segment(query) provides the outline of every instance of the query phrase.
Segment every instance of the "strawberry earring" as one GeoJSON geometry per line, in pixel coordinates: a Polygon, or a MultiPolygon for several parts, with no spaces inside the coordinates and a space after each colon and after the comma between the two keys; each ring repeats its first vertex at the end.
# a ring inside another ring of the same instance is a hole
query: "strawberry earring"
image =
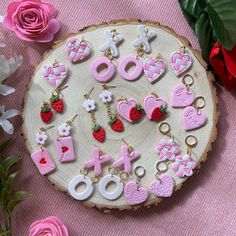
{"type": "Polygon", "coordinates": [[[94,138],[98,141],[102,143],[105,141],[105,131],[103,127],[97,123],[95,115],[96,105],[95,101],[92,99],[90,99],[90,95],[94,88],[94,86],[88,93],[84,95],[85,101],[83,102],[83,106],[84,108],[90,115],[93,126],[92,127],[92,134],[94,138]]]}
{"type": "Polygon", "coordinates": [[[73,120],[69,120],[62,124],[58,127],[58,132],[59,136],[57,137],[55,145],[56,145],[56,150],[57,156],[60,162],[64,163],[66,162],[70,162],[75,160],[75,156],[74,149],[73,140],[71,136],[70,135],[72,124],[75,119],[78,115],[77,113],[72,119],[73,120]]]}
{"type": "Polygon", "coordinates": [[[113,97],[112,98],[112,93],[109,91],[106,90],[109,88],[113,88],[116,86],[108,86],[104,84],[103,85],[103,90],[100,94],[99,97],[101,100],[106,106],[107,114],[109,118],[109,120],[108,124],[111,128],[113,130],[117,132],[121,132],[124,131],[124,126],[122,122],[117,116],[118,115],[113,114],[111,111],[110,103],[112,103],[113,97]]]}
{"type": "Polygon", "coordinates": [[[36,140],[37,144],[41,147],[39,149],[35,151],[31,154],[31,158],[36,166],[41,175],[45,175],[50,173],[56,169],[55,165],[50,155],[45,147],[46,139],[47,141],[48,137],[46,133],[47,130],[52,128],[55,126],[51,126],[44,128],[45,127],[40,128],[40,130],[36,135],[36,140]]]}
{"type": "Polygon", "coordinates": [[[157,94],[153,93],[151,95],[147,96],[144,100],[144,105],[143,103],[144,109],[144,110],[149,120],[158,122],[164,120],[168,114],[167,111],[167,105],[164,99],[158,97],[157,94]]]}

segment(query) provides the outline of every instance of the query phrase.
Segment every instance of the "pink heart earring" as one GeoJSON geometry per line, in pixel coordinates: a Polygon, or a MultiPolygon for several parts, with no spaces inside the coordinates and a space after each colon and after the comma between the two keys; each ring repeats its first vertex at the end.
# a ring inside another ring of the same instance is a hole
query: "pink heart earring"
{"type": "Polygon", "coordinates": [[[170,55],[170,59],[169,60],[170,66],[177,77],[181,76],[184,73],[189,70],[192,64],[193,60],[190,54],[185,52],[186,47],[182,45],[179,51],[180,52],[175,51],[170,55]]]}
{"type": "Polygon", "coordinates": [[[164,120],[166,117],[168,113],[167,112],[167,104],[164,100],[164,99],[158,97],[157,94],[153,93],[152,94],[146,97],[143,104],[144,110],[149,120],[158,122],[164,120]]]}
{"type": "Polygon", "coordinates": [[[67,56],[70,61],[70,62],[74,63],[82,61],[84,61],[90,57],[91,53],[91,48],[87,42],[82,38],[81,42],[78,38],[72,37],[73,38],[69,38],[66,43],[66,50],[67,56]]]}
{"type": "Polygon", "coordinates": [[[104,56],[98,58],[92,63],[90,68],[90,72],[94,79],[95,79],[100,82],[105,83],[109,82],[114,76],[115,74],[116,69],[114,63],[112,63],[112,59],[119,57],[119,52],[117,46],[122,40],[123,42],[123,36],[116,31],[116,29],[114,29],[110,31],[105,29],[104,33],[106,40],[106,42],[101,46],[99,50],[102,52],[104,52],[104,56]],[[103,67],[107,70],[103,73],[98,71],[103,67]]]}
{"type": "Polygon", "coordinates": [[[185,139],[185,143],[187,146],[187,150],[186,154],[176,156],[175,161],[172,165],[172,168],[175,173],[176,171],[176,175],[181,178],[185,177],[186,176],[188,177],[192,175],[193,174],[193,170],[198,166],[192,157],[192,148],[197,146],[197,139],[196,137],[192,135],[188,135],[185,139]]]}
{"type": "Polygon", "coordinates": [[[169,197],[172,195],[174,187],[174,180],[170,174],[166,173],[168,170],[168,164],[165,162],[161,161],[156,164],[157,173],[155,175],[156,179],[152,181],[151,182],[149,186],[149,191],[155,195],[155,196],[162,197],[169,197]]]}
{"type": "Polygon", "coordinates": [[[206,124],[207,120],[207,119],[206,115],[202,112],[199,110],[205,107],[205,101],[204,97],[200,96],[197,96],[192,106],[186,106],[188,107],[184,108],[182,118],[183,116],[183,122],[184,128],[187,132],[188,131],[200,128],[206,124]]]}
{"type": "Polygon", "coordinates": [[[40,128],[40,130],[36,135],[36,140],[37,144],[41,147],[39,149],[35,151],[31,154],[31,158],[36,166],[41,175],[45,175],[50,173],[56,169],[55,165],[50,155],[45,147],[45,144],[48,137],[46,133],[47,130],[52,128],[55,126],[51,126],[44,128],[45,127],[40,128]]]}
{"type": "Polygon", "coordinates": [[[190,74],[186,74],[182,79],[182,83],[178,84],[173,88],[171,96],[171,106],[176,108],[189,106],[190,105],[194,102],[195,97],[194,93],[190,90],[190,88],[194,83],[194,79],[190,74]]]}
{"type": "Polygon", "coordinates": [[[56,139],[55,146],[56,144],[56,150],[57,156],[59,161],[63,163],[70,162],[75,160],[75,156],[73,140],[71,134],[70,136],[72,124],[75,119],[78,115],[77,113],[72,119],[67,121],[59,126],[58,128],[58,132],[59,136],[56,139]]]}
{"type": "Polygon", "coordinates": [[[174,161],[177,155],[179,155],[180,151],[180,148],[178,144],[174,141],[174,137],[171,133],[170,125],[166,122],[164,122],[160,124],[159,129],[160,132],[168,137],[168,139],[162,139],[158,145],[155,148],[156,153],[159,155],[161,161],[174,161]]]}

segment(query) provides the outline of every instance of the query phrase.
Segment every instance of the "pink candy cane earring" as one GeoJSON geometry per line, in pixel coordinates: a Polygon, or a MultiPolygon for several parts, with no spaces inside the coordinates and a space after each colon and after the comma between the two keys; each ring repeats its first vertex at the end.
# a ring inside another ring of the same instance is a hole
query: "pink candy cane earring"
{"type": "Polygon", "coordinates": [[[52,128],[55,126],[51,126],[44,128],[45,127],[40,128],[40,130],[36,135],[36,140],[37,144],[41,147],[39,149],[35,151],[31,154],[31,158],[36,166],[41,175],[45,175],[50,173],[56,169],[55,165],[50,155],[45,147],[45,144],[48,137],[46,133],[47,130],[52,128]]]}
{"type": "Polygon", "coordinates": [[[115,72],[115,66],[112,62],[113,58],[117,58],[119,56],[119,52],[117,46],[123,39],[122,35],[117,33],[116,29],[110,31],[105,29],[104,34],[106,39],[106,43],[101,46],[100,49],[101,52],[104,52],[104,56],[98,58],[91,64],[90,71],[91,74],[94,78],[95,79],[100,82],[105,83],[109,82],[114,76],[115,72]],[[103,67],[107,68],[105,69],[107,70],[103,73],[98,71],[103,67]]]}
{"type": "Polygon", "coordinates": [[[74,146],[72,136],[70,135],[71,131],[72,124],[75,119],[78,115],[77,113],[72,119],[73,120],[69,120],[62,124],[58,127],[58,132],[59,136],[56,139],[55,146],[56,144],[56,150],[57,156],[60,162],[64,163],[74,161],[75,159],[74,146]]]}

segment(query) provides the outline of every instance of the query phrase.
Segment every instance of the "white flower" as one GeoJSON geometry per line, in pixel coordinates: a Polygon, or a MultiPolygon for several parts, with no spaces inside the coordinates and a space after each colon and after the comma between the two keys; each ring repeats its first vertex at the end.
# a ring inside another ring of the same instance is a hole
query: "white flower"
{"type": "Polygon", "coordinates": [[[3,130],[9,134],[13,134],[14,130],[14,129],[13,125],[6,119],[12,118],[16,116],[21,114],[20,111],[19,111],[15,109],[11,109],[7,111],[5,111],[5,106],[0,106],[0,125],[3,129],[3,130]]]}
{"type": "Polygon", "coordinates": [[[88,112],[92,111],[96,109],[95,102],[95,101],[91,99],[87,99],[83,102],[83,106],[87,112],[88,112]]]}
{"type": "Polygon", "coordinates": [[[45,132],[41,132],[41,131],[37,133],[36,136],[36,142],[40,145],[44,145],[48,137],[45,132]]]}
{"type": "Polygon", "coordinates": [[[106,90],[104,90],[100,93],[99,97],[103,103],[107,103],[112,101],[112,93],[106,90]]]}
{"type": "Polygon", "coordinates": [[[65,123],[64,123],[58,127],[58,130],[59,136],[69,136],[70,134],[71,126],[69,124],[65,123]]]}

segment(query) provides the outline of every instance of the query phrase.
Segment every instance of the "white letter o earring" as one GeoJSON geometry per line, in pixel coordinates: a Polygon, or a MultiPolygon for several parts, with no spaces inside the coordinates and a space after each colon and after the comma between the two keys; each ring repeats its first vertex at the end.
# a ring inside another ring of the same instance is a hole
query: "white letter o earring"
{"type": "Polygon", "coordinates": [[[99,191],[102,196],[106,199],[111,200],[116,200],[122,193],[124,188],[124,184],[123,183],[119,177],[115,175],[108,174],[101,179],[99,183],[99,191]],[[106,188],[109,183],[111,183],[114,182],[116,186],[114,190],[110,192],[108,192],[106,188]]]}
{"type": "Polygon", "coordinates": [[[86,176],[82,175],[77,175],[79,176],[76,176],[69,182],[68,189],[70,195],[77,200],[82,201],[80,200],[84,200],[90,197],[92,194],[94,190],[94,187],[92,183],[91,179],[86,176]],[[81,192],[77,192],[76,189],[77,185],[81,183],[84,183],[86,186],[85,190],[81,192]]]}

